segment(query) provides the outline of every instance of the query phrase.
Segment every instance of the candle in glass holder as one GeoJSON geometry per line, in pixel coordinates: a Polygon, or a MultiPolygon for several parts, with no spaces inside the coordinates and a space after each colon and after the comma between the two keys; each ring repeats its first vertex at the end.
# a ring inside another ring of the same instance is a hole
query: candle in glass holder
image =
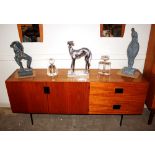
{"type": "Polygon", "coordinates": [[[101,60],[99,61],[98,72],[99,74],[104,75],[110,75],[111,66],[111,62],[109,62],[109,56],[105,55],[103,56],[101,56],[101,60]]]}
{"type": "Polygon", "coordinates": [[[49,60],[49,64],[50,64],[47,69],[47,75],[50,76],[56,76],[58,74],[58,70],[56,68],[54,64],[55,60],[51,58],[49,60]]]}

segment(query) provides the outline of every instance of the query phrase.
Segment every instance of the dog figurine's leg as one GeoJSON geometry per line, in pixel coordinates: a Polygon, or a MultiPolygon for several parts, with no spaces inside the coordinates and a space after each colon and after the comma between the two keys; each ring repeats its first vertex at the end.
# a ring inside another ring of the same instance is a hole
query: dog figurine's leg
{"type": "Polygon", "coordinates": [[[75,68],[75,59],[72,60],[72,66],[73,64],[72,68],[73,66],[72,70],[74,73],[75,68]]]}

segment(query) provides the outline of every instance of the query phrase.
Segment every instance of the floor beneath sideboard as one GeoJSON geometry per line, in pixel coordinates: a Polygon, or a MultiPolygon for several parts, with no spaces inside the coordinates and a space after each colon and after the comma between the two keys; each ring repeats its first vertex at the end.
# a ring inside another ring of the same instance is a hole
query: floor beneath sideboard
{"type": "Polygon", "coordinates": [[[149,113],[147,109],[144,110],[144,114],[140,115],[124,115],[123,123],[121,127],[119,126],[121,116],[119,115],[59,115],[37,114],[33,114],[34,125],[31,125],[30,115],[28,114],[22,114],[12,113],[10,108],[0,108],[0,130],[3,131],[155,131],[155,117],[152,124],[153,125],[147,125],[148,117],[149,117],[149,113]]]}

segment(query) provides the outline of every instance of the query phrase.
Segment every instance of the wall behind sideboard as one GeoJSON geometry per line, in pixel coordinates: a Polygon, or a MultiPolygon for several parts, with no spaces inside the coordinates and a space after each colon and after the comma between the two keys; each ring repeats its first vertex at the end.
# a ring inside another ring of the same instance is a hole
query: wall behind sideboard
{"type": "MultiPolygon", "coordinates": [[[[70,68],[71,60],[68,50],[67,41],[73,40],[75,44],[75,49],[82,48],[80,47],[85,47],[89,48],[92,52],[93,57],[91,63],[91,68],[98,68],[98,62],[101,56],[105,54],[110,56],[112,65],[112,68],[121,68],[127,65],[127,58],[126,54],[127,48],[131,39],[131,29],[133,26],[138,33],[140,48],[138,55],[135,61],[134,67],[139,69],[142,73],[143,71],[144,64],[149,36],[151,25],[149,24],[137,24],[139,25],[131,24],[126,25],[125,33],[123,38],[100,38],[100,24],[91,24],[83,25],[85,24],[77,25],[71,25],[61,24],[57,25],[53,24],[52,25],[48,24],[43,24],[43,43],[23,43],[24,47],[26,53],[32,56],[33,60],[32,65],[33,68],[46,68],[48,65],[48,59],[54,57],[57,68],[70,68]]],[[[10,106],[7,94],[5,85],[5,81],[8,77],[14,70],[18,68],[18,66],[14,60],[14,53],[10,46],[11,42],[19,39],[17,28],[17,25],[13,24],[0,24],[0,89],[0,106],[10,106]]],[[[76,61],[76,68],[84,67],[84,61],[85,60],[81,59],[76,61]]]]}

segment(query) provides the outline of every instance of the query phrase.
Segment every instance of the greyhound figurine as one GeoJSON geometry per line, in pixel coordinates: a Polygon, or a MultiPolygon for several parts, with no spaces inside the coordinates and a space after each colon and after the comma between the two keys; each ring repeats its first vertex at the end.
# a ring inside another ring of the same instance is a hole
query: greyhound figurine
{"type": "Polygon", "coordinates": [[[90,50],[87,48],[83,48],[76,50],[73,49],[74,43],[73,41],[69,41],[67,42],[68,46],[70,55],[72,59],[71,68],[73,73],[75,69],[75,61],[76,59],[80,59],[81,57],[85,57],[85,61],[86,63],[85,67],[85,71],[88,72],[90,67],[90,62],[92,58],[92,54],[90,50]]]}

